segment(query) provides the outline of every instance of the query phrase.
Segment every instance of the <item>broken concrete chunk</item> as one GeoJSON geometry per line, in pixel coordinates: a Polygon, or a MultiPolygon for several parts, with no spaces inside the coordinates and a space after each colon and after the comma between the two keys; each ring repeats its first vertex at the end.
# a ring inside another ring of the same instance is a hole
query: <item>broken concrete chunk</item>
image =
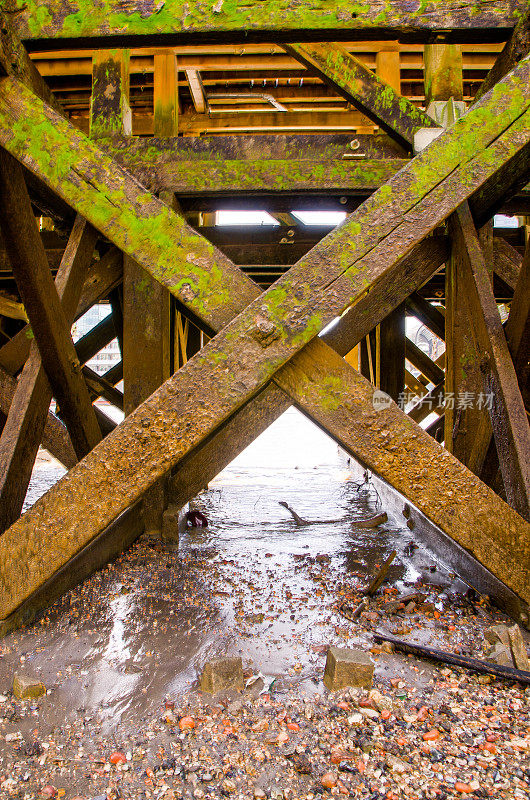
{"type": "Polygon", "coordinates": [[[178,544],[179,540],[179,535],[182,524],[181,518],[182,516],[182,511],[177,505],[170,505],[164,512],[162,518],[162,537],[165,541],[169,541],[178,544]]]}
{"type": "Polygon", "coordinates": [[[242,660],[239,656],[238,658],[221,658],[206,663],[200,678],[200,689],[204,692],[214,694],[227,689],[242,689],[244,685],[242,666],[242,660]]]}
{"type": "Polygon", "coordinates": [[[509,640],[513,662],[516,668],[521,670],[530,671],[530,663],[522,634],[518,625],[514,625],[508,628],[509,640]]]}
{"type": "Polygon", "coordinates": [[[45,694],[46,690],[45,685],[40,681],[38,679],[17,673],[14,675],[13,686],[13,693],[16,698],[20,700],[24,700],[35,699],[45,694]]]}
{"type": "Polygon", "coordinates": [[[324,678],[324,683],[331,692],[349,686],[368,688],[372,687],[374,667],[373,663],[365,651],[354,649],[331,647],[328,650],[324,678]]]}
{"type": "Polygon", "coordinates": [[[513,663],[510,649],[500,642],[497,642],[490,650],[487,654],[487,660],[497,664],[500,666],[504,666],[513,667],[513,663]]]}
{"type": "Polygon", "coordinates": [[[491,644],[494,645],[499,642],[510,650],[510,640],[507,627],[504,625],[493,625],[485,630],[484,635],[485,639],[491,644]]]}

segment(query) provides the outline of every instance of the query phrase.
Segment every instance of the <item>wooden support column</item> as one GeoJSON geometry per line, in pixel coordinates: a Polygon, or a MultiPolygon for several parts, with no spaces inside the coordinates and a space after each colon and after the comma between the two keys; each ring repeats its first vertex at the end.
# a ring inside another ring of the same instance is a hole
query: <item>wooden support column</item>
{"type": "MultiPolygon", "coordinates": [[[[129,414],[157,389],[171,375],[170,346],[170,295],[167,289],[149,275],[135,260],[124,256],[123,318],[124,407],[125,415],[129,414]]],[[[176,56],[172,53],[159,53],[154,55],[154,114],[155,136],[164,137],[176,136],[178,125],[178,90],[176,56]]],[[[156,533],[161,532],[163,512],[166,506],[166,479],[160,479],[143,498],[143,518],[146,531],[156,533]]],[[[162,199],[171,204],[172,197],[166,194],[162,199]]]]}
{"type": "Polygon", "coordinates": [[[462,100],[463,96],[462,53],[460,45],[435,44],[427,44],[424,50],[424,62],[425,105],[427,109],[432,101],[446,101],[452,98],[456,100],[462,100]]]}
{"type": "Polygon", "coordinates": [[[162,138],[176,136],[178,132],[178,119],[179,111],[178,92],[177,59],[173,52],[163,52],[154,54],[154,136],[162,138]]]}
{"type": "MultiPolygon", "coordinates": [[[[401,304],[387,317],[380,324],[377,337],[377,360],[376,373],[378,377],[377,384],[380,389],[386,393],[396,402],[405,387],[405,307],[401,304]]],[[[376,58],[376,72],[378,79],[390,86],[397,95],[401,95],[400,59],[399,44],[389,44],[387,49],[378,52],[376,58]]]]}
{"type": "Polygon", "coordinates": [[[378,358],[379,388],[386,393],[397,403],[400,395],[404,391],[405,383],[405,346],[406,342],[405,327],[405,311],[404,306],[400,304],[379,326],[378,358]]]}
{"type": "MultiPolygon", "coordinates": [[[[485,394],[492,397],[488,408],[508,502],[526,519],[530,521],[530,430],[515,371],[491,285],[490,278],[467,202],[452,216],[452,224],[455,252],[455,265],[466,287],[469,312],[469,325],[485,394]]],[[[521,322],[514,322],[512,328],[518,331],[515,337],[519,341],[528,320],[528,301],[526,297],[521,305],[524,318],[521,322]]],[[[514,319],[518,316],[516,307],[514,319]]]]}
{"type": "Polygon", "coordinates": [[[95,139],[109,137],[116,134],[131,135],[132,131],[132,120],[129,102],[129,70],[130,54],[128,50],[98,50],[93,54],[92,67],[92,93],[90,117],[90,136],[95,139]]]}

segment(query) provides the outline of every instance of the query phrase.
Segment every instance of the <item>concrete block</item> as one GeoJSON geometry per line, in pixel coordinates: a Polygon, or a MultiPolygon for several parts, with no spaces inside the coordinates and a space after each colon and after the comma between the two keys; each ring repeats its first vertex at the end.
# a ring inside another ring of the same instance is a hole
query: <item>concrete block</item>
{"type": "Polygon", "coordinates": [[[511,652],[514,664],[516,668],[521,670],[530,671],[530,663],[524,641],[520,629],[518,625],[514,625],[508,628],[508,630],[511,652]]]}
{"type": "Polygon", "coordinates": [[[373,680],[374,665],[367,653],[363,650],[331,647],[328,650],[324,678],[324,684],[331,692],[348,686],[361,687],[371,689],[373,680]]]}
{"type": "Polygon", "coordinates": [[[162,518],[162,539],[168,541],[178,544],[180,531],[182,530],[182,522],[183,510],[174,505],[170,505],[164,512],[162,518]]]}
{"type": "Polygon", "coordinates": [[[22,700],[36,699],[46,693],[46,689],[43,683],[37,679],[29,676],[17,673],[14,675],[13,686],[13,694],[17,699],[22,700]]]}
{"type": "Polygon", "coordinates": [[[485,630],[484,635],[485,639],[491,644],[494,645],[500,642],[503,645],[510,651],[510,639],[507,626],[499,624],[491,626],[485,630]]]}
{"type": "Polygon", "coordinates": [[[213,694],[229,689],[242,689],[244,686],[244,681],[242,667],[242,661],[241,657],[231,658],[226,657],[210,661],[206,663],[200,677],[200,689],[205,692],[213,694]]]}

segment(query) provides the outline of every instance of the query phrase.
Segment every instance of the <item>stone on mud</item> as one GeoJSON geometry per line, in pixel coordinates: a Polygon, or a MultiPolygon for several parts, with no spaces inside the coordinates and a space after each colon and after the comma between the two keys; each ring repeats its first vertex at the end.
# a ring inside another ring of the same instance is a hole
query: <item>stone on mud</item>
{"type": "Polygon", "coordinates": [[[520,629],[518,625],[514,625],[508,628],[509,639],[510,643],[511,653],[515,667],[521,670],[530,671],[530,663],[524,641],[520,629]]]}
{"type": "Polygon", "coordinates": [[[497,642],[487,655],[488,660],[495,663],[500,666],[504,666],[513,667],[514,665],[512,659],[510,648],[499,642],[497,642]]]}
{"type": "Polygon", "coordinates": [[[507,626],[499,624],[490,627],[485,630],[484,635],[485,639],[491,644],[494,645],[500,642],[503,645],[510,650],[510,640],[507,626]]]}
{"type": "Polygon", "coordinates": [[[179,540],[181,509],[175,505],[170,505],[164,512],[162,518],[162,540],[173,542],[178,544],[179,540]]]}
{"type": "Polygon", "coordinates": [[[324,679],[324,683],[331,692],[348,686],[361,687],[370,689],[372,686],[374,667],[373,663],[365,651],[354,649],[332,647],[328,648],[324,679]]]}
{"type": "Polygon", "coordinates": [[[35,678],[17,673],[14,675],[13,686],[13,695],[19,700],[35,699],[45,694],[46,689],[43,683],[35,678]]]}
{"type": "Polygon", "coordinates": [[[244,681],[242,667],[242,660],[240,657],[230,658],[226,657],[210,661],[205,664],[200,679],[200,689],[204,692],[211,694],[215,694],[228,689],[242,689],[244,685],[244,681]]]}

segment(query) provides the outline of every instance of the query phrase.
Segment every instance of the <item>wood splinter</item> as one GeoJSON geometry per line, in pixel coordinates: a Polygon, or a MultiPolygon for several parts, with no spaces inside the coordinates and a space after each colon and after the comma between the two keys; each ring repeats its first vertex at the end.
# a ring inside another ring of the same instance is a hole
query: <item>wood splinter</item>
{"type": "Polygon", "coordinates": [[[368,598],[374,595],[380,587],[384,581],[391,565],[397,555],[397,551],[393,550],[380,569],[377,574],[367,588],[363,592],[368,598]]]}

